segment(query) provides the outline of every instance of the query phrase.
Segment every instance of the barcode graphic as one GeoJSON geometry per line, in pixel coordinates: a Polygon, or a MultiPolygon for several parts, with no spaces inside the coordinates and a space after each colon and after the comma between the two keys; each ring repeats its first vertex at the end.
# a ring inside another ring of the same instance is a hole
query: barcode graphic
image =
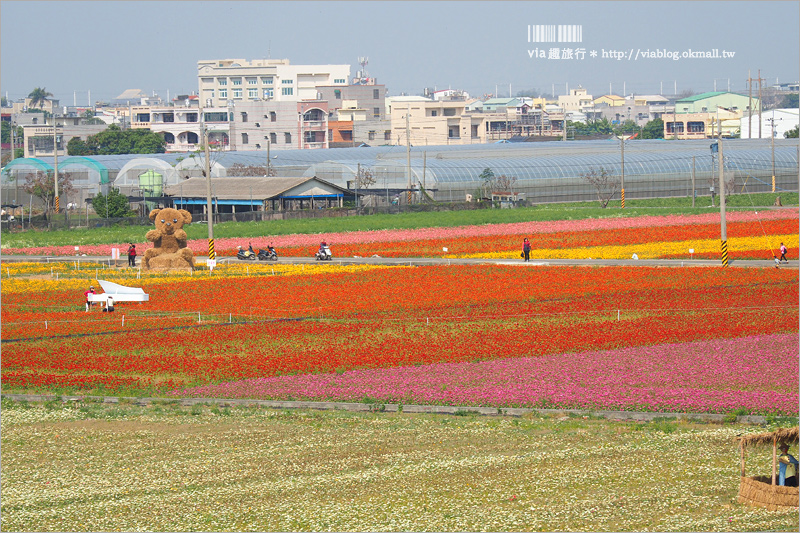
{"type": "Polygon", "coordinates": [[[582,25],[528,25],[528,42],[582,42],[582,25]]]}

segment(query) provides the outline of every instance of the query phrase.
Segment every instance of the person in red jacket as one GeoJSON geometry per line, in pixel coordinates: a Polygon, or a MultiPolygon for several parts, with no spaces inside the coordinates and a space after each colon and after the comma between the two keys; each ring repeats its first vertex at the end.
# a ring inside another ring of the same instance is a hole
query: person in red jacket
{"type": "Polygon", "coordinates": [[[128,262],[129,266],[134,267],[135,267],[135,263],[136,255],[137,255],[136,248],[134,244],[130,243],[129,248],[127,252],[128,256],[128,262]]]}
{"type": "Polygon", "coordinates": [[[92,285],[88,290],[84,292],[86,302],[86,312],[88,312],[92,306],[93,304],[94,303],[89,300],[89,294],[94,295],[95,293],[94,288],[92,285]]]}
{"type": "Polygon", "coordinates": [[[531,246],[528,238],[524,238],[523,245],[523,252],[524,261],[529,261],[531,246]]]}

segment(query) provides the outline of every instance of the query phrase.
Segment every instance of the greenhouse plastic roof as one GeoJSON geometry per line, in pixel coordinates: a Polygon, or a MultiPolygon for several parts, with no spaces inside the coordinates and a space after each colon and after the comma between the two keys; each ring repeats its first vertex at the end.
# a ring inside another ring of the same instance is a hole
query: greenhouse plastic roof
{"type": "MultiPolygon", "coordinates": [[[[620,141],[619,140],[535,142],[447,146],[415,146],[410,148],[413,171],[420,176],[424,165],[432,179],[444,182],[475,181],[484,168],[491,168],[495,175],[510,174],[521,180],[561,177],[574,177],[591,169],[602,167],[615,173],[620,172],[620,141]]],[[[693,156],[697,172],[711,170],[712,160],[710,146],[715,140],[705,139],[694,141],[632,140],[625,142],[625,175],[676,173],[691,172],[693,156]]],[[[359,164],[369,167],[401,168],[406,166],[406,146],[386,146],[313,150],[272,150],[274,168],[289,167],[305,167],[312,171],[315,166],[343,165],[355,170],[359,164]]],[[[771,144],[769,140],[725,139],[722,144],[728,170],[771,168],[771,144]]],[[[135,159],[155,158],[174,165],[193,153],[93,156],[88,158],[111,170],[118,170],[135,159]]],[[[215,152],[212,159],[221,166],[228,168],[235,164],[264,166],[267,151],[248,151],[215,152]]],[[[775,164],[778,169],[797,168],[797,139],[775,141],[775,164]]],[[[40,160],[50,165],[54,162],[51,156],[40,160]]]]}

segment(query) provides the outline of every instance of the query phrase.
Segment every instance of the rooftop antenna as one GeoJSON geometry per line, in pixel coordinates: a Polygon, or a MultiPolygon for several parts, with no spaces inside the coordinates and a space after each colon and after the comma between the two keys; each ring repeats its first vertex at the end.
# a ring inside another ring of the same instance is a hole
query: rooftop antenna
{"type": "Polygon", "coordinates": [[[268,59],[271,59],[271,40],[269,40],[268,43],[268,59]]]}
{"type": "Polygon", "coordinates": [[[363,56],[365,57],[358,57],[358,63],[360,64],[361,68],[359,72],[359,77],[362,81],[363,80],[368,77],[367,76],[366,66],[368,63],[368,57],[363,56]]]}

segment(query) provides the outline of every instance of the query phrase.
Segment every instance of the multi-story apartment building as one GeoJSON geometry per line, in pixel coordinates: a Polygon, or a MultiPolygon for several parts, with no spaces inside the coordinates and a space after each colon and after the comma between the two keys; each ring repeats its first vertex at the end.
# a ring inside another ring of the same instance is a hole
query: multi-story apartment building
{"type": "MultiPolygon", "coordinates": [[[[166,152],[179,152],[192,151],[202,146],[201,139],[200,109],[196,98],[187,100],[188,105],[180,106],[131,106],[130,110],[132,118],[131,127],[137,129],[148,129],[163,136],[166,143],[166,152]]],[[[233,115],[228,106],[202,109],[203,116],[208,132],[210,146],[224,150],[231,150],[230,131],[230,123],[233,119],[233,115]]]]}
{"type": "Polygon", "coordinates": [[[300,102],[257,101],[249,102],[240,102],[230,106],[231,114],[231,150],[265,150],[269,142],[270,149],[307,149],[328,148],[328,102],[317,100],[309,100],[300,102]]]}
{"type": "Polygon", "coordinates": [[[402,98],[391,99],[390,106],[392,143],[405,144],[407,137],[413,145],[468,144],[488,142],[493,139],[499,140],[510,136],[510,125],[512,121],[506,111],[491,113],[466,113],[467,102],[463,100],[450,101],[446,100],[435,101],[424,98],[402,98]],[[406,116],[408,116],[408,136],[406,132],[406,116]]]}
{"type": "Polygon", "coordinates": [[[249,61],[242,59],[226,59],[222,60],[202,60],[197,62],[199,95],[205,107],[227,106],[230,101],[236,102],[265,100],[286,101],[317,100],[322,99],[317,87],[324,86],[347,86],[350,73],[350,65],[291,65],[288,59],[273,60],[267,59],[249,61]]]}
{"type": "MultiPolygon", "coordinates": [[[[318,86],[319,98],[328,101],[330,110],[334,113],[341,109],[353,108],[355,102],[355,108],[365,110],[365,120],[380,120],[385,119],[386,91],[385,85],[371,84],[359,84],[343,86],[318,86]]],[[[336,118],[340,120],[349,120],[341,116],[336,118]]]]}

